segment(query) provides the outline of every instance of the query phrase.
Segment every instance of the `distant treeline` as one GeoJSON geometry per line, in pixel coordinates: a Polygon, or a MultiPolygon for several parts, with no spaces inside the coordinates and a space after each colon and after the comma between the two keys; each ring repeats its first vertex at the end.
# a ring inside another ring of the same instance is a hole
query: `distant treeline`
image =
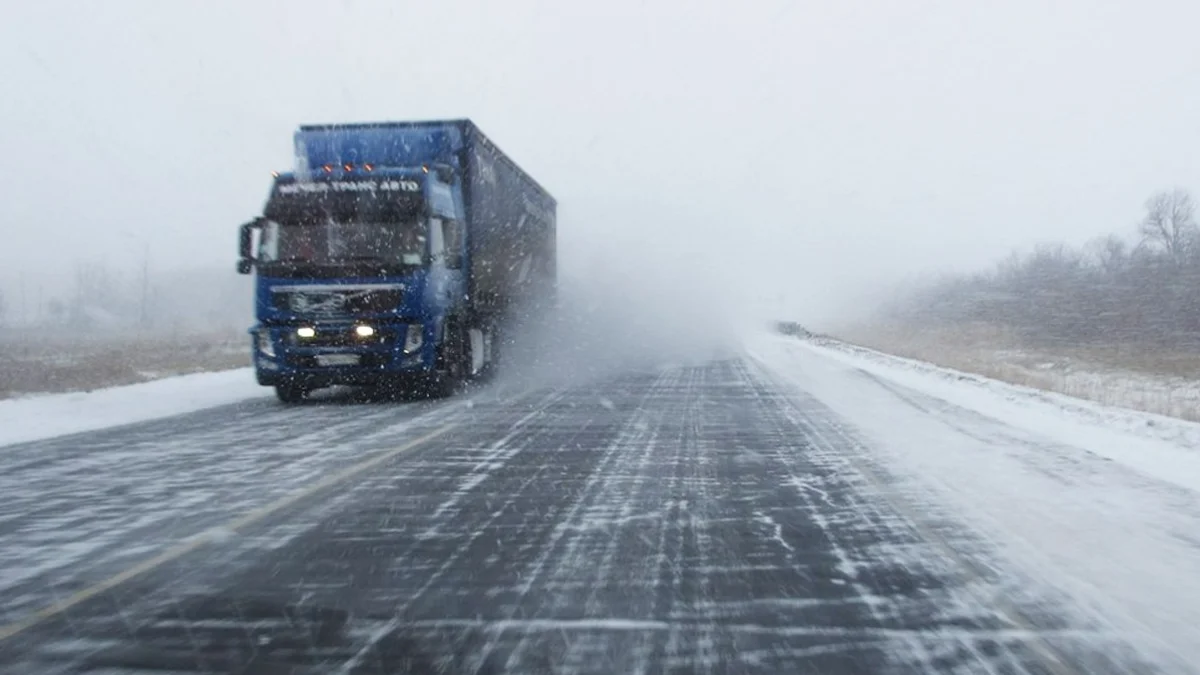
{"type": "Polygon", "coordinates": [[[947,277],[922,289],[911,300],[892,307],[893,318],[905,321],[982,322],[1004,326],[1031,343],[1140,343],[1149,346],[1200,347],[1200,228],[1197,224],[1195,201],[1186,189],[1158,193],[1145,202],[1145,215],[1136,228],[1137,237],[1132,239],[1113,234],[1078,249],[1063,245],[1043,245],[1028,253],[1015,253],[992,270],[975,275],[947,277]]]}
{"type": "Polygon", "coordinates": [[[0,290],[0,334],[45,334],[45,327],[77,334],[220,332],[246,328],[252,323],[252,294],[248,279],[223,268],[197,268],[186,270],[117,269],[101,262],[81,260],[75,264],[68,290],[46,293],[37,279],[27,279],[0,290]]]}

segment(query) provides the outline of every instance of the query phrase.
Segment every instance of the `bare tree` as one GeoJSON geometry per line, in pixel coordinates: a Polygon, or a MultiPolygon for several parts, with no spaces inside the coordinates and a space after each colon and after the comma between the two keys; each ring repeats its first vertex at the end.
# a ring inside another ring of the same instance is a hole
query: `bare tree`
{"type": "Polygon", "coordinates": [[[54,321],[59,322],[63,321],[67,316],[67,305],[61,300],[57,298],[51,298],[46,305],[46,310],[49,315],[54,321]]]}
{"type": "Polygon", "coordinates": [[[1182,263],[1195,243],[1198,235],[1197,225],[1195,219],[1195,204],[1189,192],[1181,187],[1172,191],[1158,193],[1147,200],[1145,216],[1139,225],[1139,231],[1143,237],[1144,243],[1161,248],[1174,263],[1182,263]]]}
{"type": "Polygon", "coordinates": [[[131,302],[128,291],[121,282],[120,276],[101,261],[76,261],[74,273],[74,291],[69,314],[70,320],[78,325],[90,325],[100,321],[110,321],[118,317],[128,316],[131,302]]]}
{"type": "Polygon", "coordinates": [[[1124,238],[1115,235],[1094,240],[1082,251],[1058,245],[1042,245],[1027,253],[1014,253],[986,274],[952,276],[930,285],[892,313],[899,320],[907,316],[918,321],[979,321],[1002,325],[1032,343],[1074,344],[1118,341],[1156,346],[1200,348],[1200,297],[1194,290],[1200,287],[1200,225],[1196,221],[1196,205],[1185,189],[1159,193],[1146,202],[1146,217],[1138,226],[1142,241],[1135,247],[1124,238]]]}
{"type": "Polygon", "coordinates": [[[1087,247],[1089,255],[1101,272],[1107,275],[1114,275],[1121,272],[1127,268],[1129,263],[1129,247],[1125,240],[1115,234],[1091,241],[1087,247]]]}

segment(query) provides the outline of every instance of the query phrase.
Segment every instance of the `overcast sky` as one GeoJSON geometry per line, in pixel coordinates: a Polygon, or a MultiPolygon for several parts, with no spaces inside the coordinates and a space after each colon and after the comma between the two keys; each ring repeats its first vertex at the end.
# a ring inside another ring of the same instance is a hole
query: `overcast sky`
{"type": "Polygon", "coordinates": [[[291,165],[291,132],[300,123],[469,117],[557,196],[564,276],[660,266],[659,278],[718,280],[728,297],[786,305],[787,311],[821,319],[914,272],[984,266],[1014,247],[1058,239],[1074,242],[1132,228],[1149,193],[1177,185],[1200,189],[1200,2],[1110,0],[669,2],[175,2],[4,2],[0,24],[0,67],[7,92],[0,99],[0,154],[6,161],[0,204],[0,290],[40,275],[63,276],[80,257],[135,265],[148,245],[156,268],[219,264],[233,269],[236,226],[260,211],[272,171],[291,165]]]}

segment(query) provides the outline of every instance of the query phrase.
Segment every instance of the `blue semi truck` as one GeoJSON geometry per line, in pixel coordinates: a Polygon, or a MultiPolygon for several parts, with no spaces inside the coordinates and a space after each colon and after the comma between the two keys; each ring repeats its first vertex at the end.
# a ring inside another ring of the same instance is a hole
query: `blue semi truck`
{"type": "Polygon", "coordinates": [[[451,392],[464,382],[489,375],[504,352],[513,317],[534,318],[554,305],[556,290],[556,200],[468,120],[301,126],[294,136],[296,165],[292,172],[277,173],[261,216],[240,227],[238,273],[255,273],[255,326],[251,329],[253,360],[259,384],[273,387],[283,403],[298,403],[317,387],[358,385],[451,392]]]}

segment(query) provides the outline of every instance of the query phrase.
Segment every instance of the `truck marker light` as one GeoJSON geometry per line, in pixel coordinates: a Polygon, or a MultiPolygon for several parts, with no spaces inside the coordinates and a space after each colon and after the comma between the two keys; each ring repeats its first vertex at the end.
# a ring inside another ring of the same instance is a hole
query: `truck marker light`
{"type": "Polygon", "coordinates": [[[422,165],[422,169],[424,173],[428,174],[429,172],[429,167],[426,165],[422,165]]]}
{"type": "Polygon", "coordinates": [[[359,325],[355,327],[355,333],[360,337],[364,337],[364,338],[373,336],[375,334],[375,330],[372,326],[364,325],[359,325]]]}
{"type": "Polygon", "coordinates": [[[353,164],[348,163],[343,165],[343,168],[345,172],[352,172],[354,167],[353,164]]]}
{"type": "Polygon", "coordinates": [[[295,333],[301,338],[310,338],[315,337],[316,333],[314,328],[305,326],[306,327],[299,327],[295,333]]]}
{"type": "Polygon", "coordinates": [[[278,178],[280,174],[278,171],[272,171],[271,173],[272,177],[278,178]]]}
{"type": "Polygon", "coordinates": [[[372,172],[374,168],[373,164],[364,164],[364,167],[363,167],[366,172],[372,172]]]}
{"type": "Polygon", "coordinates": [[[332,173],[333,169],[332,165],[326,164],[327,165],[323,165],[323,170],[327,173],[332,173]]]}

